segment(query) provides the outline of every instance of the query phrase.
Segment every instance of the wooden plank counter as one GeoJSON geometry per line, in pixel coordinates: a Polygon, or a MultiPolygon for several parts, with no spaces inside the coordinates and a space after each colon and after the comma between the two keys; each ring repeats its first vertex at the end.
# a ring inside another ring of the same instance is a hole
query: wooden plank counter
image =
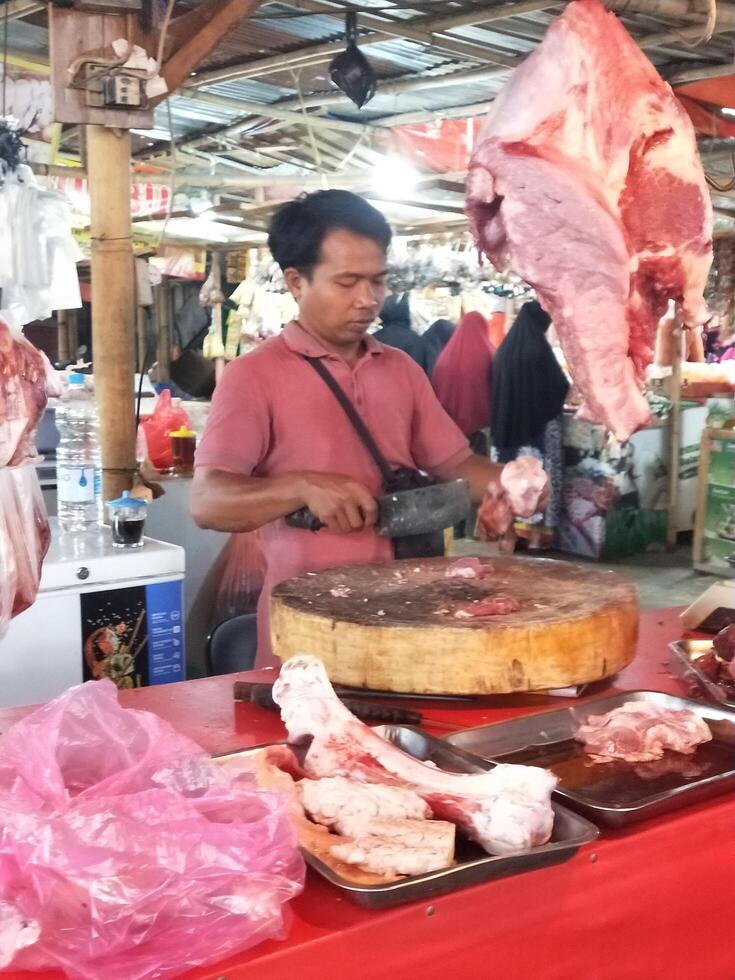
{"type": "MultiPolygon", "coordinates": [[[[735,974],[731,937],[735,874],[735,799],[723,798],[685,809],[622,831],[604,830],[599,840],[582,848],[568,863],[477,886],[426,902],[378,912],[355,907],[310,871],[304,893],[293,902],[289,934],[282,942],[271,941],[211,966],[187,972],[187,980],[375,980],[483,980],[506,976],[514,980],[731,980],[735,974]]],[[[248,704],[232,703],[232,680],[269,677],[261,671],[120,693],[123,704],[154,711],[215,754],[285,737],[278,717],[248,704]]],[[[638,658],[611,682],[599,685],[594,694],[643,688],[687,695],[689,689],[673,675],[667,644],[681,635],[677,609],[643,613],[638,658]]],[[[414,703],[433,718],[469,727],[567,703],[543,696],[486,697],[474,705],[414,703]]],[[[27,709],[0,710],[2,731],[27,709]]],[[[8,973],[2,976],[26,980],[60,975],[8,973]]]]}

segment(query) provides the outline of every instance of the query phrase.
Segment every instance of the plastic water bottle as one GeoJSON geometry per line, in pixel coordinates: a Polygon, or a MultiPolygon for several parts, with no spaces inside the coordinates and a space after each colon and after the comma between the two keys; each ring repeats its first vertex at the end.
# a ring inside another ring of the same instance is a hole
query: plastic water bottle
{"type": "Polygon", "coordinates": [[[68,388],[56,413],[56,424],[59,435],[59,444],[57,448],[57,511],[60,525],[64,531],[81,531],[102,523],[101,460],[98,437],[99,419],[95,397],[85,389],[85,375],[72,373],[68,376],[68,388]]]}

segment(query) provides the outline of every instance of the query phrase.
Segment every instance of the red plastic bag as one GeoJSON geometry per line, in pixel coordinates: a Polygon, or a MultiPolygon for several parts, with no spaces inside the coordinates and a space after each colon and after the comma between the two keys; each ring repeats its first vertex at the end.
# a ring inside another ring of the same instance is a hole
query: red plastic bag
{"type": "Polygon", "coordinates": [[[259,532],[232,533],[225,548],[224,567],[218,587],[212,626],[240,615],[255,612],[265,576],[266,562],[260,541],[259,532]]]}
{"type": "Polygon", "coordinates": [[[159,396],[153,412],[150,417],[141,421],[140,427],[144,434],[148,458],[155,468],[162,472],[169,470],[173,467],[173,454],[170,433],[182,427],[191,427],[191,422],[186,412],[180,407],[172,404],[170,389],[164,389],[159,396]]]}
{"type": "Polygon", "coordinates": [[[113,682],[102,680],[75,687],[11,727],[0,741],[0,968],[35,970],[56,968],[82,980],[142,980],[178,976],[191,967],[215,961],[267,939],[284,935],[284,904],[302,889],[304,870],[284,796],[257,788],[253,775],[212,761],[202,749],[152,713],[121,709],[113,682]]]}

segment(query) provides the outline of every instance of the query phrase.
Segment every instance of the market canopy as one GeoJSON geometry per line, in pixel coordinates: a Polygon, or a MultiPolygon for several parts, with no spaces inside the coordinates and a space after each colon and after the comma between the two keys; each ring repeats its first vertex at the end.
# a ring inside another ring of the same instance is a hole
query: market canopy
{"type": "MultiPolygon", "coordinates": [[[[270,215],[280,200],[325,184],[357,189],[379,203],[400,231],[433,233],[462,226],[463,182],[467,155],[477,128],[513,68],[539,44],[549,24],[565,6],[538,0],[503,3],[417,1],[408,7],[393,0],[358,10],[356,44],[371,64],[377,80],[377,94],[359,109],[329,81],[329,62],[345,48],[345,13],[352,7],[341,0],[264,0],[230,30],[172,97],[156,106],[153,129],[135,131],[133,149],[138,181],[154,186],[170,186],[174,169],[181,206],[198,218],[197,235],[211,221],[214,239],[261,242],[270,215]]],[[[616,0],[611,6],[663,76],[676,87],[697,128],[706,169],[720,186],[728,180],[735,137],[733,122],[721,108],[735,107],[732,67],[735,4],[718,3],[715,23],[707,25],[708,5],[699,12],[686,0],[616,0]]],[[[35,0],[12,0],[8,8],[8,89],[12,112],[37,113],[34,153],[58,165],[80,163],[79,126],[55,127],[47,94],[48,32],[46,5],[35,0]]],[[[719,231],[735,231],[735,200],[729,191],[714,196],[719,231]]],[[[177,0],[171,29],[191,10],[207,10],[216,0],[177,0]]]]}

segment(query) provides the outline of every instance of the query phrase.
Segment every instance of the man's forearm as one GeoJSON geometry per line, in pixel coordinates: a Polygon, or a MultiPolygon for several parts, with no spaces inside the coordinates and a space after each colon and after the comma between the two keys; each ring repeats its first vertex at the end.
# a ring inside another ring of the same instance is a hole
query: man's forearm
{"type": "Polygon", "coordinates": [[[286,474],[275,477],[250,477],[215,469],[205,468],[195,471],[192,489],[191,507],[193,519],[202,528],[228,532],[242,532],[251,531],[297,510],[305,504],[300,487],[299,474],[286,474]]]}
{"type": "Polygon", "coordinates": [[[476,455],[472,455],[453,470],[449,475],[449,479],[465,479],[469,485],[471,499],[475,505],[481,504],[490,481],[499,481],[503,466],[498,464],[491,463],[489,459],[476,455]]]}

